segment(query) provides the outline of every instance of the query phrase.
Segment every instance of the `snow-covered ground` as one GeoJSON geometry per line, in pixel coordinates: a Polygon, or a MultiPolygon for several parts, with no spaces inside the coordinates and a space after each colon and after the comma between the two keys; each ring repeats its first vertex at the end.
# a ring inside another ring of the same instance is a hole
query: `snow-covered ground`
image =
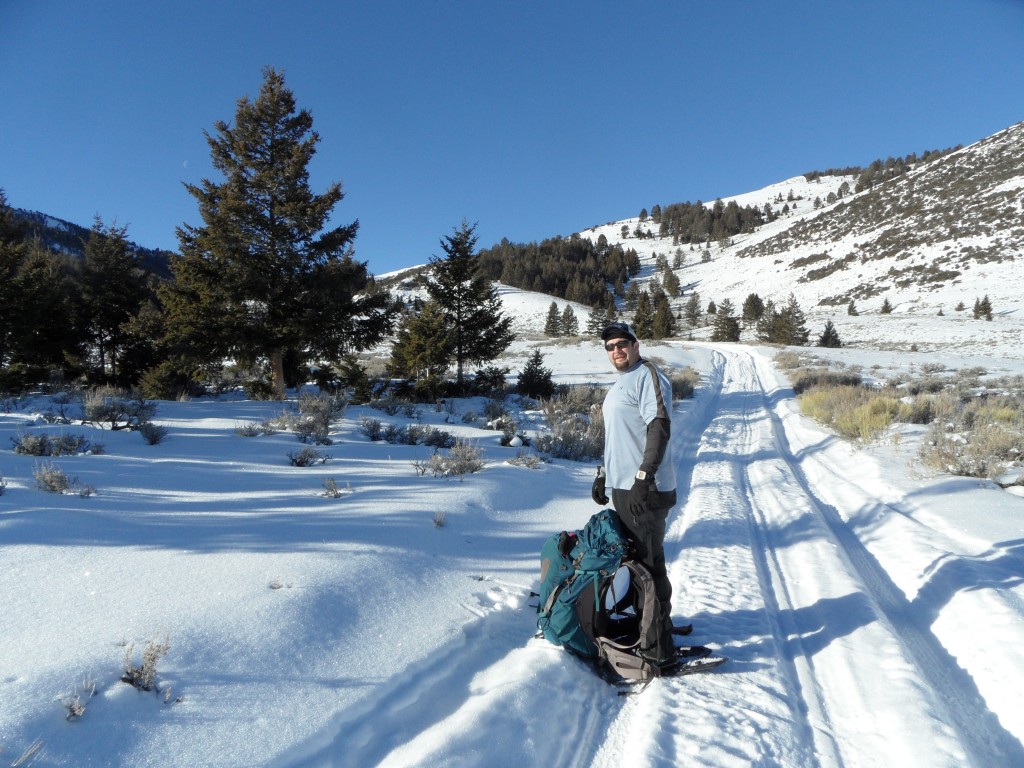
{"type": "MultiPolygon", "coordinates": [[[[42,766],[660,766],[923,767],[1024,766],[1024,501],[989,482],[924,474],[914,460],[917,432],[861,448],[836,438],[799,414],[791,389],[772,363],[772,348],[679,341],[642,346],[667,367],[695,366],[703,376],[696,398],[677,403],[674,416],[681,503],[671,518],[667,541],[676,617],[694,623],[693,639],[728,655],[729,663],[708,674],[656,681],[640,695],[622,698],[578,660],[534,636],[539,550],[547,535],[581,527],[597,508],[589,498],[593,465],[557,460],[532,469],[506,463],[519,452],[462,415],[481,401],[458,401],[454,413],[424,409],[420,421],[478,441],[487,463],[483,472],[458,478],[420,476],[415,467],[432,449],[370,442],[359,429],[361,416],[407,424],[409,420],[350,406],[323,450],[332,460],[312,467],[291,467],[287,454],[302,447],[290,433],[240,437],[235,428],[281,414],[282,404],[230,399],[159,403],[155,421],[170,430],[163,443],[148,446],[139,434],[42,423],[43,398],[0,414],[0,552],[0,763],[42,766]],[[32,472],[40,460],[11,451],[11,436],[61,431],[104,444],[105,453],[52,459],[95,495],[56,495],[37,490],[32,472]],[[157,664],[159,695],[119,683],[127,650],[166,640],[170,648],[157,664]],[[86,711],[69,722],[64,701],[77,696],[86,711]],[[328,477],[344,492],[336,499],[322,495],[328,477]]],[[[935,318],[912,332],[927,353],[877,351],[905,340],[912,317],[891,316],[863,327],[880,338],[878,345],[827,351],[829,357],[883,376],[938,358],[951,369],[981,364],[994,373],[1024,373],[1018,334],[963,355],[947,333],[957,318],[935,318]]],[[[518,341],[506,363],[516,372],[537,344],[560,382],[610,382],[613,375],[596,341],[552,342],[518,341]]],[[[502,290],[508,312],[542,326],[550,298],[502,290]]],[[[999,317],[987,328],[1008,330],[1013,320],[999,317]]]]}

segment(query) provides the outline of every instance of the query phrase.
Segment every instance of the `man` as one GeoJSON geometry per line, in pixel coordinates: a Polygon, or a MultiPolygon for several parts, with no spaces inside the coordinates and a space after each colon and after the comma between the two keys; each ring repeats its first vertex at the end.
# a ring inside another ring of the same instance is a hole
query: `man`
{"type": "Polygon", "coordinates": [[[670,442],[672,394],[670,381],[654,364],[642,358],[634,328],[619,321],[606,327],[601,336],[610,361],[620,376],[607,394],[602,407],[605,429],[604,462],[593,485],[592,498],[600,505],[607,505],[606,485],[611,491],[611,501],[633,544],[635,558],[646,566],[652,574],[660,609],[660,620],[653,622],[650,636],[641,639],[641,655],[655,663],[669,663],[674,655],[671,614],[671,584],[667,575],[664,551],[664,538],[667,514],[676,503],[676,477],[670,442]]]}

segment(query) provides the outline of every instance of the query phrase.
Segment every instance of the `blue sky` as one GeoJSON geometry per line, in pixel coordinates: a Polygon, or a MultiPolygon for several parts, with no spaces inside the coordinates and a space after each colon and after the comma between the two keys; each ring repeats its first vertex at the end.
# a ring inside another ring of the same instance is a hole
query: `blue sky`
{"type": "Polygon", "coordinates": [[[258,94],[264,65],[282,69],[300,107],[311,110],[321,141],[310,168],[314,192],[340,180],[347,197],[335,208],[333,224],[361,221],[355,253],[376,274],[426,262],[463,218],[476,225],[480,248],[500,241],[531,242],[636,215],[641,208],[743,193],[809,171],[971,143],[1024,119],[1024,0],[747,1],[612,3],[599,0],[375,2],[120,0],[0,0],[0,65],[3,77],[0,123],[0,182],[11,206],[42,211],[89,227],[97,213],[107,224],[127,225],[129,238],[145,246],[177,249],[176,226],[201,223],[195,202],[181,184],[215,178],[204,134],[220,119],[232,122],[238,97],[258,94]]]}

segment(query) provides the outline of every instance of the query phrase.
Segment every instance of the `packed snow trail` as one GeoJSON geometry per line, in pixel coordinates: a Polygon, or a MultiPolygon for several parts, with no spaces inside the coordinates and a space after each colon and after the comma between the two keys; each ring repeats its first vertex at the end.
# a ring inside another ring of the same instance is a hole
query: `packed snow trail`
{"type": "Polygon", "coordinates": [[[629,756],[646,755],[639,764],[668,766],[688,755],[700,765],[944,766],[1020,764],[1021,746],[985,707],[973,685],[921,622],[908,613],[907,603],[835,511],[816,497],[800,466],[816,460],[814,445],[797,455],[791,451],[780,414],[791,414],[792,391],[776,385],[770,368],[754,354],[741,348],[711,353],[711,379],[705,400],[678,433],[684,507],[668,531],[666,546],[676,591],[674,610],[694,622],[697,642],[718,643],[733,662],[718,674],[691,681],[663,681],[643,703],[623,709],[620,739],[610,739],[596,764],[610,766],[629,756]],[[679,735],[667,742],[664,727],[674,728],[679,735]]]}
{"type": "Polygon", "coordinates": [[[423,663],[396,672],[389,682],[336,718],[333,725],[274,765],[286,766],[521,766],[674,768],[678,766],[813,768],[950,768],[1024,765],[1022,744],[1004,725],[1011,713],[989,711],[975,681],[932,630],[927,605],[917,607],[876,558],[853,524],[868,510],[889,510],[885,501],[845,480],[835,449],[843,445],[799,417],[791,388],[779,382],[770,364],[755,350],[733,345],[697,347],[706,377],[696,399],[685,403],[673,427],[682,503],[671,518],[665,542],[676,619],[694,623],[691,642],[710,645],[731,659],[727,665],[706,674],[655,681],[639,695],[621,698],[577,659],[533,636],[535,614],[527,593],[513,583],[488,585],[457,643],[451,643],[423,663]]]}

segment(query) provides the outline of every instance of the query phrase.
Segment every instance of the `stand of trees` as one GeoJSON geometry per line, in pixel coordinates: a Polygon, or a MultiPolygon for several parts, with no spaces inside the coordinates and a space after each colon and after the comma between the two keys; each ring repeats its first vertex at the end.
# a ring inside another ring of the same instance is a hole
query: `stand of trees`
{"type": "Polygon", "coordinates": [[[479,251],[480,268],[489,278],[511,286],[542,293],[593,306],[614,307],[614,286],[621,288],[640,271],[639,255],[632,249],[624,249],[619,245],[609,246],[604,236],[599,237],[597,244],[574,233],[570,238],[554,238],[545,240],[540,243],[514,244],[505,239],[499,245],[479,251]]]}
{"type": "Polygon", "coordinates": [[[307,170],[319,140],[308,111],[298,109],[281,73],[267,67],[258,97],[238,101],[234,125],[219,121],[207,137],[214,167],[224,179],[184,185],[198,203],[202,226],[182,225],[178,231],[181,253],[170,255],[170,279],[159,280],[145,269],[122,227],[104,226],[98,218],[87,239],[81,259],[57,254],[26,238],[26,227],[18,227],[4,198],[0,197],[0,363],[4,376],[0,389],[14,389],[56,377],[86,377],[91,383],[142,384],[150,389],[148,396],[172,396],[191,379],[222,366],[225,360],[271,366],[274,393],[283,395],[287,370],[298,370],[308,357],[337,359],[381,341],[390,331],[396,308],[385,291],[377,290],[365,264],[353,258],[352,245],[359,223],[324,229],[333,209],[343,196],[338,182],[319,195],[311,192],[307,170]]]}
{"type": "Polygon", "coordinates": [[[659,230],[661,237],[672,237],[673,244],[686,243],[698,244],[721,241],[739,233],[752,231],[764,223],[764,212],[755,207],[749,206],[741,208],[734,200],[725,205],[720,199],[709,208],[699,201],[695,203],[678,203],[665,206],[660,212],[659,230]]]}

